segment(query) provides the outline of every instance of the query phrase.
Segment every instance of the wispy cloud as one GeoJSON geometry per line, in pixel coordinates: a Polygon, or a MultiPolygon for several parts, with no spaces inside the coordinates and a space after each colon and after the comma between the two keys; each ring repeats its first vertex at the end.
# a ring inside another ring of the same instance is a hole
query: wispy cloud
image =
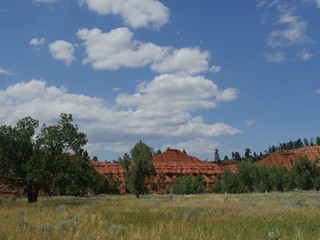
{"type": "Polygon", "coordinates": [[[309,1],[320,2],[320,0],[306,0],[298,1],[276,0],[269,1],[265,0],[260,0],[258,3],[258,7],[264,9],[263,22],[265,24],[269,23],[269,26],[273,29],[267,34],[266,45],[271,49],[282,49],[276,53],[266,54],[265,57],[268,62],[279,63],[284,61],[287,54],[290,59],[290,53],[289,48],[300,48],[300,54],[291,57],[291,59],[298,59],[304,61],[309,60],[313,55],[305,49],[307,45],[314,42],[308,33],[309,18],[301,15],[300,7],[309,1]]]}
{"type": "Polygon", "coordinates": [[[300,60],[305,61],[309,60],[310,59],[313,57],[313,54],[312,54],[305,49],[303,49],[297,56],[300,60]]]}
{"type": "Polygon", "coordinates": [[[247,119],[245,123],[247,127],[250,127],[256,124],[256,121],[253,119],[248,119],[248,121],[247,119]]]}
{"type": "Polygon", "coordinates": [[[269,37],[267,42],[268,46],[275,48],[276,47],[281,47],[286,46],[303,44],[310,40],[306,33],[307,21],[303,20],[301,17],[294,15],[293,10],[287,9],[283,7],[278,7],[280,14],[279,20],[277,25],[284,27],[282,29],[278,29],[270,33],[269,37]]]}
{"type": "Polygon", "coordinates": [[[38,3],[53,3],[59,1],[57,0],[33,0],[33,2],[38,3]]]}
{"type": "Polygon", "coordinates": [[[265,59],[269,62],[274,63],[280,63],[285,61],[286,59],[285,53],[283,52],[277,52],[275,53],[269,53],[264,55],[265,59]]]}
{"type": "Polygon", "coordinates": [[[0,75],[12,76],[16,74],[0,66],[0,75]]]}
{"type": "Polygon", "coordinates": [[[317,89],[313,91],[313,93],[318,94],[320,95],[320,89],[317,89]]]}

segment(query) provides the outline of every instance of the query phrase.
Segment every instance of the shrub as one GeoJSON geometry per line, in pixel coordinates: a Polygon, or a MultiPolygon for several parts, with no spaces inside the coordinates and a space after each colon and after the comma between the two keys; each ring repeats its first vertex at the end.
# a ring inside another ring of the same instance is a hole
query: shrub
{"type": "Polygon", "coordinates": [[[203,178],[201,174],[199,174],[195,177],[191,175],[185,176],[183,176],[178,178],[174,180],[173,185],[172,192],[175,194],[199,194],[204,192],[203,178]]]}

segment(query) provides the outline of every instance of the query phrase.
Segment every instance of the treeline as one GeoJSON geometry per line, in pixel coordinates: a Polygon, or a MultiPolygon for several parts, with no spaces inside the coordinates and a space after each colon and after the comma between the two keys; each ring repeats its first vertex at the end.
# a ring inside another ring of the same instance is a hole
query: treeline
{"type": "Polygon", "coordinates": [[[218,193],[235,193],[258,192],[267,192],[275,190],[278,191],[290,191],[295,189],[306,190],[312,190],[310,189],[320,190],[320,170],[316,165],[318,161],[311,162],[307,157],[300,157],[293,165],[292,169],[289,172],[283,165],[275,165],[269,166],[262,164],[258,164],[248,161],[242,161],[237,166],[237,173],[232,173],[227,167],[224,172],[224,173],[218,176],[212,188],[212,191],[218,193]]]}
{"type": "Polygon", "coordinates": [[[280,143],[277,146],[273,145],[269,146],[269,148],[263,152],[261,152],[258,154],[255,152],[252,153],[250,148],[246,148],[243,156],[237,151],[232,151],[230,159],[228,155],[227,155],[222,159],[219,153],[219,150],[217,149],[214,150],[213,161],[218,164],[224,164],[229,162],[225,160],[235,160],[238,161],[245,160],[256,161],[269,154],[274,152],[278,152],[292,150],[310,146],[320,146],[320,137],[316,137],[316,138],[315,142],[312,137],[309,141],[307,138],[302,139],[298,138],[297,140],[280,143]],[[226,161],[224,163],[223,160],[224,160],[226,161]]]}
{"type": "Polygon", "coordinates": [[[307,138],[302,139],[304,140],[300,139],[300,138],[294,141],[290,141],[282,143],[279,143],[277,146],[271,145],[268,150],[265,150],[266,155],[267,154],[278,151],[284,151],[302,148],[302,147],[315,146],[320,146],[320,137],[316,137],[315,143],[312,137],[309,142],[307,138]]]}

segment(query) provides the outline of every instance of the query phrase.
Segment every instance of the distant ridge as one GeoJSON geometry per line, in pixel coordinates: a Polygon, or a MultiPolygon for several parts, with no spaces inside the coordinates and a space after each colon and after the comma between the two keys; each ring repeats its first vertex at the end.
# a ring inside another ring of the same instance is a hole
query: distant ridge
{"type": "MultiPolygon", "coordinates": [[[[297,149],[284,151],[279,151],[271,153],[267,156],[258,161],[258,164],[266,164],[270,166],[270,165],[274,164],[278,165],[282,165],[288,169],[289,170],[291,169],[294,163],[298,158],[298,157],[302,157],[304,156],[308,157],[311,162],[315,161],[316,159],[320,159],[320,146],[307,146],[309,147],[305,147],[297,149]]],[[[319,163],[318,166],[320,167],[319,163]]]]}

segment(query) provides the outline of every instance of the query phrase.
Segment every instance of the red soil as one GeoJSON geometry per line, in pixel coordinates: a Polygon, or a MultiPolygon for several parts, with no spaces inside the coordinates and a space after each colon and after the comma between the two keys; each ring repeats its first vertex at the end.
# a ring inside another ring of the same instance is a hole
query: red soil
{"type": "MultiPolygon", "coordinates": [[[[282,165],[289,170],[291,169],[294,163],[298,158],[299,157],[307,156],[312,162],[319,158],[320,161],[320,146],[308,146],[310,147],[306,147],[287,151],[279,152],[275,152],[270,154],[266,157],[258,161],[259,164],[266,164],[270,166],[270,165],[274,164],[278,165],[282,165]]],[[[320,167],[320,163],[316,164],[320,167]]]]}

